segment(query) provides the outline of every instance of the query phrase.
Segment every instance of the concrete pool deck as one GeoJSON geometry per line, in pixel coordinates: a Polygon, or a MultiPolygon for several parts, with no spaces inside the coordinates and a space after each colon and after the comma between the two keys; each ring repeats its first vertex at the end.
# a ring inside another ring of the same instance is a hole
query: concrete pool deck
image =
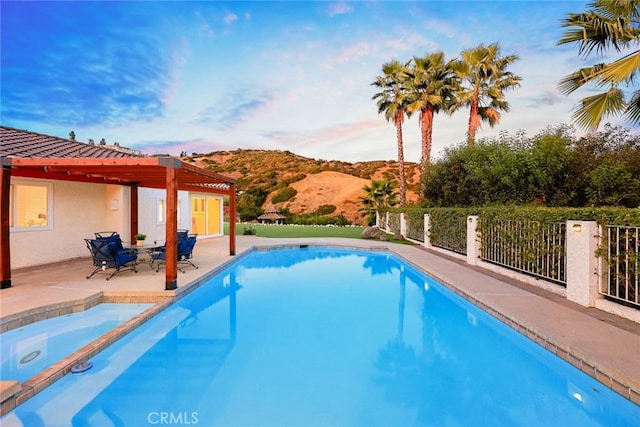
{"type": "Polygon", "coordinates": [[[210,275],[253,247],[297,245],[302,244],[340,246],[365,249],[386,248],[499,319],[628,399],[640,405],[640,324],[593,308],[582,307],[552,293],[469,265],[454,258],[416,246],[356,239],[325,238],[271,239],[254,236],[237,236],[236,257],[228,256],[228,238],[200,239],[195,247],[193,260],[200,269],[187,267],[184,274],[178,272],[178,290],[164,291],[164,271],[157,273],[145,264],[140,265],[137,273],[123,272],[106,281],[105,276],[97,275],[87,281],[86,275],[92,271],[90,258],[75,259],[56,264],[14,271],[12,275],[12,288],[0,290],[0,331],[6,331],[36,321],[85,309],[102,302],[156,302],[155,306],[55,366],[21,385],[4,377],[0,389],[3,415],[65,374],[73,363],[95,354],[166,307],[174,299],[193,289],[210,275]]]}

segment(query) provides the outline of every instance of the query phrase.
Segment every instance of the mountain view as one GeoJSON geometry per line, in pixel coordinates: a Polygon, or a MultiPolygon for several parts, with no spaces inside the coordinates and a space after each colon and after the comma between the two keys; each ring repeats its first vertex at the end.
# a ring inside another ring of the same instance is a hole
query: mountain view
{"type": "MultiPolygon", "coordinates": [[[[260,215],[267,206],[273,205],[280,210],[286,210],[295,214],[312,214],[322,207],[335,206],[335,210],[328,209],[332,215],[343,215],[350,223],[363,224],[363,219],[358,211],[362,207],[359,198],[365,195],[362,186],[370,184],[372,179],[382,179],[395,182],[398,169],[397,161],[372,161],[352,163],[341,161],[306,158],[288,151],[239,149],[232,151],[219,151],[202,154],[195,153],[182,159],[203,168],[235,178],[240,196],[238,200],[239,212],[254,212],[244,219],[260,215]]],[[[419,165],[415,163],[405,163],[407,178],[407,196],[410,201],[417,200],[420,177],[419,165]]]]}

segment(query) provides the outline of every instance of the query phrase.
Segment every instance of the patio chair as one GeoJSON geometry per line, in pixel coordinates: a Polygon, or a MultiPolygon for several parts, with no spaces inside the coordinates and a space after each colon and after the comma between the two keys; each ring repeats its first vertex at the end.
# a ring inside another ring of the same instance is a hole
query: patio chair
{"type": "MultiPolygon", "coordinates": [[[[199,268],[191,261],[193,249],[196,243],[197,234],[179,234],[177,241],[177,251],[178,265],[184,264],[189,265],[197,269],[199,268]]],[[[166,264],[166,246],[160,246],[156,251],[151,253],[152,265],[156,262],[156,272],[160,270],[161,265],[166,264]]],[[[178,268],[180,272],[185,273],[185,270],[178,268]]]]}
{"type": "Polygon", "coordinates": [[[117,273],[128,270],[133,270],[136,274],[137,255],[134,250],[123,248],[119,237],[116,233],[115,236],[109,236],[108,238],[88,239],[84,239],[93,259],[94,271],[87,276],[87,280],[100,271],[105,272],[109,269],[115,269],[105,280],[109,280],[117,273]]]}

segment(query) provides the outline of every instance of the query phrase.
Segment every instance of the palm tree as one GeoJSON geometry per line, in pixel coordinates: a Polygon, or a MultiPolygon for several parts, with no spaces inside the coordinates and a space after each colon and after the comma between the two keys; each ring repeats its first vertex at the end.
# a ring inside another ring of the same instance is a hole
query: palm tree
{"type": "Polygon", "coordinates": [[[372,225],[374,222],[376,212],[382,209],[394,206],[397,204],[397,194],[394,183],[389,181],[372,179],[371,184],[362,187],[365,193],[365,196],[359,198],[364,207],[360,209],[362,216],[368,216],[368,225],[372,225]]]}
{"type": "Polygon", "coordinates": [[[640,50],[628,51],[639,44],[640,38],[640,0],[597,0],[587,5],[588,11],[579,14],[571,13],[562,21],[562,27],[569,27],[557,44],[577,43],[579,47],[579,54],[586,58],[593,52],[600,54],[613,47],[618,54],[625,52],[622,57],[610,63],[599,63],[590,67],[583,68],[563,78],[559,84],[560,91],[567,95],[588,83],[593,83],[598,87],[607,88],[603,92],[583,98],[572,116],[577,125],[585,129],[596,129],[604,118],[611,115],[622,115],[634,125],[640,124],[640,90],[635,90],[629,101],[625,101],[625,95],[620,86],[632,84],[640,68],[640,50]]]}
{"type": "Polygon", "coordinates": [[[475,136],[482,121],[486,121],[492,127],[499,122],[501,115],[499,111],[509,111],[509,104],[505,99],[504,94],[506,90],[520,86],[521,77],[506,70],[508,66],[520,58],[516,55],[508,55],[500,58],[500,47],[498,42],[487,46],[481,44],[473,49],[464,50],[461,54],[461,59],[453,62],[453,67],[456,74],[462,81],[462,86],[457,95],[459,106],[470,106],[467,139],[468,145],[473,145],[475,141],[475,136]]]}
{"type": "Polygon", "coordinates": [[[398,162],[399,172],[398,176],[400,189],[400,204],[406,203],[406,185],[402,129],[402,125],[406,114],[407,96],[406,80],[408,73],[408,63],[402,64],[396,60],[383,64],[382,70],[383,76],[378,76],[372,84],[381,90],[373,95],[372,99],[377,100],[378,114],[384,113],[386,119],[393,122],[396,128],[398,155],[398,162]]]}
{"type": "MultiPolygon", "coordinates": [[[[441,50],[421,57],[414,57],[408,81],[409,101],[407,108],[408,113],[420,112],[420,119],[422,150],[421,157],[421,176],[426,177],[431,156],[434,115],[442,111],[451,113],[453,94],[457,89],[459,85],[457,78],[453,71],[451,62],[445,62],[445,55],[441,50]]],[[[421,195],[425,193],[424,188],[421,188],[421,195]]]]}

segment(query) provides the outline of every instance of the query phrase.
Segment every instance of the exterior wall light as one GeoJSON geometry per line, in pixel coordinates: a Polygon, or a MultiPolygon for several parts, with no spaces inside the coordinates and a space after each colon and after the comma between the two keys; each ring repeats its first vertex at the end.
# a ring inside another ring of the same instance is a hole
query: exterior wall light
{"type": "Polygon", "coordinates": [[[573,224],[572,226],[572,230],[575,232],[581,232],[582,229],[581,224],[573,224]]]}

